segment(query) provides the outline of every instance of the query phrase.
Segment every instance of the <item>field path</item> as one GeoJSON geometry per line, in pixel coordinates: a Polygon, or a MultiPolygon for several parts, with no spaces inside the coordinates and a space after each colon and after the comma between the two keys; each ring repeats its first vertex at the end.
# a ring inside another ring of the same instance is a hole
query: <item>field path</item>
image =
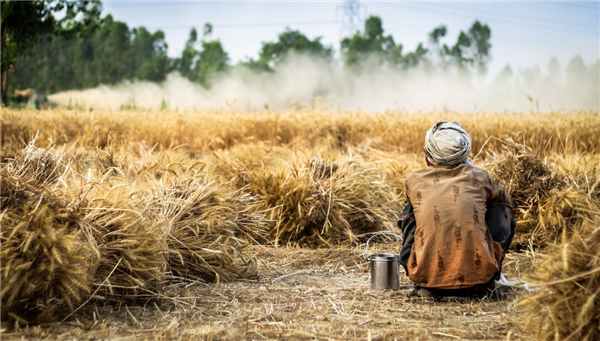
{"type": "MultiPolygon", "coordinates": [[[[515,302],[522,293],[510,292],[507,301],[500,302],[459,299],[448,299],[437,301],[409,297],[408,293],[412,288],[405,275],[401,273],[401,291],[376,291],[371,289],[369,279],[369,263],[363,259],[359,248],[342,248],[313,250],[297,248],[264,248],[255,246],[244,250],[245,256],[258,260],[260,275],[258,279],[229,283],[210,284],[194,283],[168,287],[165,298],[142,306],[126,305],[90,305],[85,307],[82,314],[69,322],[48,328],[31,327],[19,332],[1,335],[3,340],[20,339],[93,340],[98,339],[121,340],[247,340],[465,340],[520,340],[528,338],[519,329],[515,302]]],[[[507,259],[505,271],[508,278],[513,281],[519,277],[519,263],[522,268],[529,263],[524,254],[510,254],[507,259]]],[[[374,252],[396,252],[397,244],[379,244],[374,247],[374,252]]]]}

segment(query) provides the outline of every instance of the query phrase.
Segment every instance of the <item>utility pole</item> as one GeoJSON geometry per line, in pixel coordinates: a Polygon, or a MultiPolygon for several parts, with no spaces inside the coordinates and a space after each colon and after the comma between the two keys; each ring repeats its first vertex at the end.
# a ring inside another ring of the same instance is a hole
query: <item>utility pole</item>
{"type": "Polygon", "coordinates": [[[349,37],[353,36],[360,29],[363,22],[363,14],[365,10],[364,6],[360,4],[358,0],[346,0],[343,4],[338,7],[338,10],[341,10],[342,36],[349,37]]]}

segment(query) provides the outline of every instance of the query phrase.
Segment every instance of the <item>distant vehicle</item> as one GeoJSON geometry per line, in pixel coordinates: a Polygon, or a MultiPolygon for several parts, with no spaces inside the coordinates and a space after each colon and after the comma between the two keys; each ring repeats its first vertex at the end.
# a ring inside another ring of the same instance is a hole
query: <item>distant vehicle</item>
{"type": "Polygon", "coordinates": [[[13,102],[18,103],[25,103],[26,107],[30,107],[34,109],[46,109],[50,106],[47,98],[44,94],[39,94],[33,89],[28,88],[23,90],[15,90],[13,97],[13,102]]]}
{"type": "Polygon", "coordinates": [[[24,90],[15,90],[13,97],[13,101],[17,103],[26,103],[36,95],[35,90],[30,89],[26,89],[24,90]]]}

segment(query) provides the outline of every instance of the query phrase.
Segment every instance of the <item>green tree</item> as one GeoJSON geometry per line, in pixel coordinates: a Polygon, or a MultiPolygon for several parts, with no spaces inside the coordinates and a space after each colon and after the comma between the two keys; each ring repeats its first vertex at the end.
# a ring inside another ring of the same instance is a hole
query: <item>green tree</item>
{"type": "Polygon", "coordinates": [[[131,29],[123,22],[116,21],[108,15],[100,21],[96,28],[71,39],[61,36],[45,35],[39,43],[32,48],[30,53],[19,58],[15,66],[14,80],[20,85],[43,91],[54,92],[71,89],[82,89],[94,87],[103,84],[114,84],[124,80],[134,80],[163,81],[172,68],[171,61],[167,55],[167,45],[164,40],[165,36],[162,31],[151,32],[142,27],[131,29]]]}
{"type": "Polygon", "coordinates": [[[134,72],[131,68],[131,64],[127,57],[129,57],[128,51],[130,47],[132,36],[128,27],[125,23],[118,21],[114,21],[111,15],[105,17],[103,24],[94,36],[95,40],[93,67],[90,71],[95,72],[97,81],[102,84],[113,84],[124,79],[131,79],[134,72]]]}
{"type": "Polygon", "coordinates": [[[97,1],[72,1],[62,0],[40,1],[10,1],[6,0],[1,3],[0,29],[1,33],[1,70],[2,74],[1,85],[1,92],[2,102],[6,103],[10,75],[18,58],[28,52],[45,35],[53,33],[67,37],[71,37],[77,32],[82,31],[84,27],[96,24],[101,11],[101,3],[97,1]],[[57,20],[54,15],[58,12],[63,13],[63,17],[57,20]]]}
{"type": "Polygon", "coordinates": [[[211,84],[211,80],[219,73],[223,73],[229,69],[228,56],[219,40],[209,40],[212,33],[212,24],[206,23],[203,28],[203,39],[198,44],[198,34],[195,28],[191,28],[188,40],[180,58],[177,58],[174,62],[174,69],[180,72],[181,75],[189,79],[190,81],[198,83],[208,88],[211,84]]]}
{"type": "Polygon", "coordinates": [[[429,33],[429,37],[430,41],[434,43],[439,45],[441,38],[445,37],[447,33],[447,27],[443,24],[435,28],[429,33]]]}
{"type": "Polygon", "coordinates": [[[165,41],[165,35],[163,31],[159,30],[153,33],[148,31],[143,27],[135,28],[132,31],[134,37],[132,42],[130,51],[131,55],[132,69],[137,71],[133,78],[155,82],[159,82],[164,80],[169,69],[169,59],[167,54],[168,46],[165,41]]]}
{"type": "Polygon", "coordinates": [[[480,71],[485,71],[486,66],[490,58],[491,45],[490,41],[491,37],[491,30],[487,24],[481,24],[477,19],[472,25],[467,32],[461,31],[455,44],[451,47],[444,45],[441,51],[445,64],[450,65],[458,66],[459,68],[474,67],[480,71]]]}
{"type": "Polygon", "coordinates": [[[341,51],[346,65],[355,68],[359,67],[360,63],[370,57],[376,57],[381,64],[386,63],[394,65],[399,64],[402,58],[402,44],[396,45],[391,35],[384,35],[381,18],[374,16],[370,16],[365,22],[365,27],[364,32],[357,32],[354,36],[344,38],[341,42],[341,51]]]}
{"type": "Polygon", "coordinates": [[[447,27],[443,24],[433,29],[428,35],[429,41],[429,46],[430,46],[429,50],[432,55],[441,62],[441,66],[446,66],[445,55],[447,49],[448,49],[446,45],[440,46],[441,39],[445,37],[447,33],[447,27]]]}
{"type": "Polygon", "coordinates": [[[308,55],[312,57],[321,58],[327,61],[331,61],[332,52],[332,48],[321,44],[321,36],[311,40],[299,31],[287,28],[284,32],[278,35],[278,41],[274,42],[267,42],[263,43],[258,60],[251,60],[245,64],[251,68],[256,70],[267,71],[272,71],[275,67],[286,59],[291,53],[308,55]]]}
{"type": "Polygon", "coordinates": [[[228,60],[228,55],[224,50],[220,41],[218,40],[214,40],[210,41],[202,41],[202,50],[199,55],[199,58],[196,64],[197,76],[197,81],[206,88],[210,87],[212,79],[216,74],[225,72],[229,69],[228,60]]]}
{"type": "Polygon", "coordinates": [[[468,31],[472,44],[472,49],[471,54],[474,64],[478,67],[485,67],[490,58],[491,42],[490,44],[491,34],[491,30],[487,24],[481,24],[477,19],[468,30],[468,31]]]}
{"type": "Polygon", "coordinates": [[[185,47],[180,58],[178,58],[174,61],[175,69],[183,76],[189,78],[193,80],[192,72],[192,68],[196,62],[199,57],[199,52],[196,48],[198,37],[197,29],[193,28],[190,31],[188,40],[186,42],[185,47]]]}
{"type": "Polygon", "coordinates": [[[406,55],[399,60],[399,65],[405,70],[416,67],[425,61],[428,51],[423,45],[422,43],[419,43],[415,51],[407,53],[406,55]]]}

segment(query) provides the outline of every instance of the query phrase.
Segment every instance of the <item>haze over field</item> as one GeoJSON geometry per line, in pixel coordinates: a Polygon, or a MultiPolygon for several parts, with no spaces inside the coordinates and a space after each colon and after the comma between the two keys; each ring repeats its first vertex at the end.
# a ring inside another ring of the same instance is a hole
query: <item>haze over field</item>
{"type": "Polygon", "coordinates": [[[205,109],[258,110],[268,107],[278,109],[310,105],[316,102],[335,110],[340,109],[376,111],[399,109],[408,111],[443,110],[467,112],[485,110],[490,112],[539,110],[544,112],[562,110],[588,110],[600,108],[599,73],[600,61],[587,66],[580,57],[574,57],[566,67],[561,67],[553,60],[543,67],[537,66],[514,71],[506,69],[494,76],[479,76],[453,69],[420,68],[404,71],[364,66],[360,73],[341,67],[333,67],[318,59],[312,59],[306,56],[292,56],[270,73],[257,73],[238,66],[226,74],[212,80],[212,86],[208,89],[181,76],[177,73],[172,73],[161,83],[138,81],[125,81],[113,86],[102,86],[82,91],[68,91],[49,96],[50,100],[60,105],[117,109],[130,107],[154,109],[167,108],[181,110],[205,109]]]}

